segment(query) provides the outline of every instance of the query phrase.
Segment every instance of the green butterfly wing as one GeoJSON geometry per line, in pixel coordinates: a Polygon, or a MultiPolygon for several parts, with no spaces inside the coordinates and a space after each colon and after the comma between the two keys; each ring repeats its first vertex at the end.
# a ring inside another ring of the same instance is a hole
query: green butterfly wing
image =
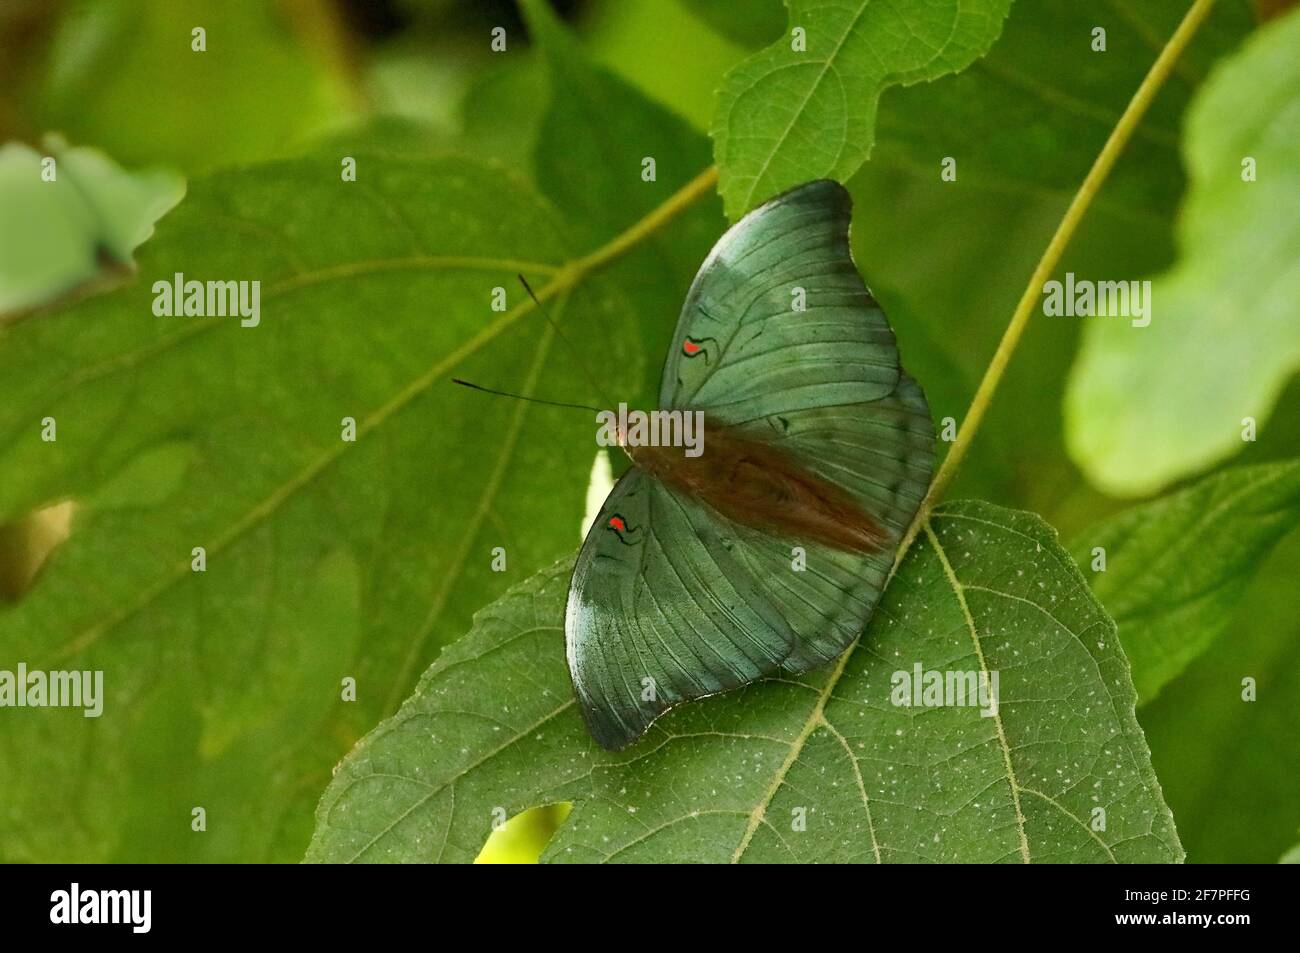
{"type": "Polygon", "coordinates": [[[569,592],[566,620],[568,662],[583,714],[594,737],[604,748],[619,749],[637,738],[655,717],[677,703],[738,687],[780,669],[795,637],[754,576],[727,551],[732,543],[707,506],[668,490],[662,483],[633,467],[616,484],[582,547],[569,592]]]}
{"type": "Polygon", "coordinates": [[[746,216],[717,242],[688,295],[664,372],[661,405],[705,411],[709,422],[783,448],[806,468],[848,491],[891,534],[893,544],[875,553],[848,552],[811,540],[784,538],[741,524],[633,467],[613,489],[578,556],[566,611],[566,641],[570,671],[586,722],[600,745],[615,750],[633,742],[662,712],[684,701],[737,688],[764,676],[801,673],[835,658],[858,636],[880,597],[900,538],[918,508],[931,477],[934,433],[921,388],[901,370],[892,332],[848,254],[849,195],[836,182],[814,182],[778,197],[746,216]],[[795,310],[798,288],[805,308],[795,310]]]}
{"type": "Polygon", "coordinates": [[[901,367],[894,336],[883,312],[866,287],[850,256],[848,234],[852,205],[847,191],[837,182],[821,179],[780,195],[748,214],[717,242],[689,289],[664,369],[659,398],[661,407],[706,409],[712,421],[727,423],[795,409],[865,403],[890,395],[897,385],[901,367]]]}

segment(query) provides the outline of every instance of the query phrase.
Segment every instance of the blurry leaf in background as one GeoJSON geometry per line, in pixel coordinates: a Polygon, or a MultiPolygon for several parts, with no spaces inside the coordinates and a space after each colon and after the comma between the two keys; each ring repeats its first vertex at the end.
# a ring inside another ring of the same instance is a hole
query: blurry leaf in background
{"type": "Polygon", "coordinates": [[[784,0],[682,0],[685,7],[724,36],[746,47],[756,47],[772,43],[785,29],[787,22],[784,0]]]}
{"type": "Polygon", "coordinates": [[[346,119],[355,106],[343,77],[345,55],[328,0],[294,2],[174,0],[164,3],[75,0],[60,20],[41,82],[26,91],[33,125],[64,132],[70,139],[99,146],[124,163],[163,163],[190,172],[290,153],[306,136],[346,119]],[[205,29],[205,52],[192,50],[193,29],[205,29]]]}
{"type": "Polygon", "coordinates": [[[549,76],[545,62],[535,49],[485,69],[472,83],[460,107],[460,127],[456,147],[474,155],[499,161],[531,181],[535,180],[534,158],[540,129],[551,99],[549,76]]]}
{"type": "MultiPolygon", "coordinates": [[[[714,113],[715,94],[725,73],[744,58],[747,50],[714,29],[701,17],[700,5],[684,0],[599,0],[580,25],[584,45],[591,59],[636,86],[644,95],[687,120],[697,130],[706,132],[714,113]]],[[[754,22],[753,2],[719,4],[709,0],[707,5],[715,7],[714,24],[728,22],[743,31],[754,22]]],[[[781,32],[786,19],[782,10],[770,39],[781,32]]]]}
{"type": "MultiPolygon", "coordinates": [[[[1039,0],[1031,5],[1013,6],[997,42],[967,69],[935,83],[887,89],[876,127],[880,145],[872,160],[884,157],[907,165],[937,181],[943,157],[956,159],[956,183],[968,180],[1021,202],[1046,192],[1070,194],[1078,187],[1145,74],[1189,7],[1187,0],[1117,0],[1100,4],[1063,0],[1039,0]],[[1093,50],[1094,30],[1105,29],[1105,51],[1093,50]]],[[[1221,4],[1207,20],[1157,96],[1108,180],[1090,215],[1099,208],[1132,221],[1169,218],[1183,192],[1178,147],[1180,117],[1209,64],[1232,47],[1254,26],[1243,4],[1221,4]]]]}
{"type": "Polygon", "coordinates": [[[873,3],[863,0],[844,5],[790,0],[789,26],[800,35],[787,35],[730,71],[718,97],[712,132],[727,216],[733,221],[759,202],[808,180],[825,177],[847,181],[865,161],[874,143],[877,104],[881,91],[890,85],[919,83],[961,70],[987,51],[1000,32],[1012,0],[950,0],[918,6],[873,3]]]}
{"type": "Polygon", "coordinates": [[[321,801],[309,861],[471,861],[498,816],[567,798],[577,803],[544,856],[551,861],[905,861],[1171,862],[1183,856],[1133,712],[1135,696],[1113,626],[1049,528],[1032,515],[964,501],[942,506],[905,560],[863,638],[844,662],[792,680],[771,680],[674,710],[656,722],[639,745],[616,755],[598,749],[577,713],[562,650],[562,619],[570,568],[568,559],[538,574],[477,614],[474,629],[435,662],[397,715],[376,728],[343,762],[321,801]],[[895,704],[898,671],[911,676],[914,664],[928,669],[997,672],[995,715],[986,718],[979,707],[908,707],[895,704]]]}
{"type": "Polygon", "coordinates": [[[1194,486],[1123,512],[1079,533],[1069,548],[1096,595],[1116,622],[1130,664],[1140,703],[1147,703],[1228,628],[1249,584],[1282,536],[1300,526],[1300,461],[1234,469],[1203,479],[1194,486]],[[1103,549],[1104,571],[1093,570],[1097,547],[1103,549]]]}
{"type": "Polygon", "coordinates": [[[1295,841],[1300,819],[1300,747],[1296,742],[1296,713],[1300,708],[1300,628],[1295,601],[1297,569],[1300,564],[1300,533],[1291,533],[1251,582],[1241,607],[1225,634],[1139,712],[1164,794],[1174,812],[1190,863],[1274,863],[1295,841]],[[1254,679],[1256,701],[1243,701],[1243,679],[1254,679]]]}
{"type": "Polygon", "coordinates": [[[87,720],[76,710],[11,721],[0,739],[0,775],[28,781],[0,787],[7,860],[293,860],[302,856],[316,799],[339,755],[405,696],[444,642],[466,630],[473,610],[574,544],[592,458],[591,416],[476,394],[450,385],[452,374],[526,393],[543,389],[592,403],[571,348],[604,359],[614,387],[639,375],[639,355],[602,331],[631,313],[615,287],[592,275],[550,305],[572,341],[563,348],[517,286],[515,271],[528,273],[538,289],[573,254],[550,209],[516,181],[463,160],[407,161],[359,155],[356,183],[341,181],[337,157],[280,163],[193,180],[190,195],[142,250],[136,280],[112,293],[7,328],[0,364],[7,395],[0,412],[0,523],[11,522],[52,499],[79,503],[71,536],[55,551],[30,591],[0,613],[0,656],[40,665],[105,671],[106,716],[87,720]],[[261,280],[260,324],[241,328],[240,317],[158,317],[151,284],[181,271],[187,279],[261,280]],[[209,831],[194,835],[188,821],[195,804],[208,809],[209,831]],[[58,420],[57,442],[39,439],[44,416],[58,420]],[[490,309],[498,285],[514,310],[501,314],[490,309]],[[357,701],[340,701],[343,678],[356,678],[357,701]],[[206,547],[206,572],[190,571],[195,546],[206,547]],[[342,440],[347,417],[357,421],[357,441],[342,440]],[[493,572],[494,547],[504,548],[505,571],[493,572]]]}
{"type": "Polygon", "coordinates": [[[517,172],[529,172],[517,158],[531,155],[531,138],[546,95],[513,0],[467,3],[457,0],[389,0],[378,4],[355,0],[333,0],[352,31],[348,48],[357,64],[351,71],[367,108],[302,142],[297,154],[333,149],[413,156],[451,153],[502,160],[517,172]],[[506,50],[492,51],[491,30],[498,25],[508,30],[506,50]]]}
{"type": "Polygon", "coordinates": [[[368,90],[374,111],[382,116],[398,118],[425,125],[444,132],[452,128],[456,115],[456,105],[473,70],[467,69],[464,60],[449,56],[438,58],[420,54],[395,51],[379,54],[371,65],[367,77],[368,90]]]}
{"type": "MultiPolygon", "coordinates": [[[[562,213],[579,248],[591,249],[614,238],[628,223],[652,212],[711,165],[707,140],[680,119],[606,71],[591,65],[544,0],[524,0],[522,8],[546,67],[550,90],[549,105],[538,133],[535,160],[538,187],[562,213]],[[603,187],[593,187],[593,176],[603,187]]],[[[667,347],[690,281],[724,226],[712,195],[675,221],[671,234],[650,236],[634,259],[613,264],[607,278],[617,284],[635,312],[612,321],[603,331],[605,338],[627,340],[645,356],[645,372],[635,395],[614,394],[614,401],[634,397],[646,407],[654,400],[667,347]]],[[[594,364],[593,373],[600,375],[609,362],[602,360],[594,364]]]]}
{"type": "Polygon", "coordinates": [[[41,153],[19,142],[0,146],[0,316],[42,305],[89,282],[114,266],[130,266],[134,250],[152,234],[154,223],[179,202],[186,188],[182,177],[160,169],[127,173],[100,151],[83,147],[70,148],[57,136],[49,136],[41,153]],[[55,177],[48,182],[44,175],[47,170],[55,177]]]}
{"type": "Polygon", "coordinates": [[[1300,292],[1300,10],[1263,28],[1213,73],[1188,113],[1185,152],[1191,180],[1178,231],[1180,258],[1174,269],[1156,278],[1150,292],[1151,324],[1134,328],[1123,318],[1101,318],[1091,321],[1067,391],[1065,410],[1070,452],[1092,481],[1117,496],[1148,493],[1243,449],[1243,418],[1252,417],[1262,428],[1288,377],[1300,366],[1300,336],[1296,330],[1296,305],[1300,292]]]}
{"type": "Polygon", "coordinates": [[[475,155],[471,149],[456,149],[452,147],[453,137],[447,130],[427,123],[401,116],[381,114],[361,117],[355,122],[313,138],[300,149],[294,150],[295,156],[354,156],[361,152],[371,156],[386,156],[414,158],[457,153],[469,157],[475,155]]]}

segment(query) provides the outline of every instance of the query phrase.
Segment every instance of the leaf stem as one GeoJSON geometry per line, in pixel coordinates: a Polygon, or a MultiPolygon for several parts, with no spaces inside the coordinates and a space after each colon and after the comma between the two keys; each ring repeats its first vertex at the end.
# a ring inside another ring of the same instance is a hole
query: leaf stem
{"type": "Polygon", "coordinates": [[[1213,7],[1215,0],[1195,0],[1145,76],[1078,189],[1032,274],[975,394],[956,439],[944,460],[899,548],[898,559],[905,553],[954,477],[986,413],[1007,366],[1038,303],[1042,287],[1056,269],[1077,228],[1150,105],[1194,35],[1213,7]]]}
{"type": "Polygon", "coordinates": [[[707,194],[718,181],[718,168],[711,165],[635,224],[596,250],[571,262],[563,268],[552,284],[563,284],[567,278],[575,281],[625,252],[661,228],[669,221],[707,194]]]}

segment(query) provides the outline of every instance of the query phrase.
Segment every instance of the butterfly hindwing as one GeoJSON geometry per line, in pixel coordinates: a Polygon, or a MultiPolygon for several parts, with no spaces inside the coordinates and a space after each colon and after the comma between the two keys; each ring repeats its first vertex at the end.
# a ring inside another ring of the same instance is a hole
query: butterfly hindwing
{"type": "Polygon", "coordinates": [[[569,667],[584,717],[594,737],[606,748],[621,748],[639,736],[656,716],[679,702],[727,691],[781,670],[796,638],[759,578],[728,551],[734,538],[718,526],[707,506],[668,489],[654,478],[633,467],[619,481],[607,499],[580,552],[569,592],[565,624],[569,667]]]}

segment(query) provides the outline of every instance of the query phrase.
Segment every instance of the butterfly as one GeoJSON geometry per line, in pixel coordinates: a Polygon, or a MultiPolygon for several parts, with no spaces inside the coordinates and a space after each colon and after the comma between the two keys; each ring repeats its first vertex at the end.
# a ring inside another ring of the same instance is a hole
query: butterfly
{"type": "Polygon", "coordinates": [[[851,260],[849,238],[852,199],[839,183],[819,179],[783,193],[750,212],[722,236],[705,259],[686,297],[663,371],[659,400],[661,409],[703,412],[704,451],[693,459],[674,447],[624,445],[632,464],[614,486],[579,551],[564,615],[567,662],[584,721],[600,746],[615,751],[637,740],[657,717],[681,703],[736,689],[767,676],[799,675],[838,657],[860,634],[880,598],[902,536],[919,508],[933,471],[934,430],[923,389],[902,370],[893,330],[851,260]]]}

